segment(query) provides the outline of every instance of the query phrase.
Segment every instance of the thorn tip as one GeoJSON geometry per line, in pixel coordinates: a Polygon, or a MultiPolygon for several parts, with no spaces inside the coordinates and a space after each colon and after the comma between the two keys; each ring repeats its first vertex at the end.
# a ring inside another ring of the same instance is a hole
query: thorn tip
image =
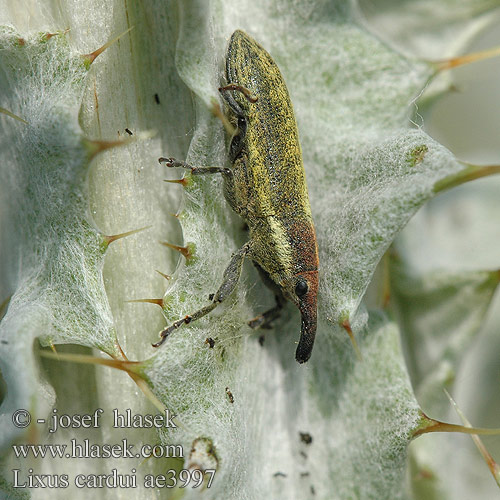
{"type": "Polygon", "coordinates": [[[345,329],[349,336],[352,345],[355,351],[357,357],[359,361],[363,361],[362,355],[351,327],[349,319],[344,319],[341,324],[341,326],[345,329]]]}
{"type": "Polygon", "coordinates": [[[187,259],[188,259],[193,256],[192,255],[192,250],[191,245],[187,244],[185,247],[169,243],[170,242],[160,241],[161,244],[179,252],[187,259]]]}
{"type": "Polygon", "coordinates": [[[149,303],[160,306],[163,310],[164,302],[163,298],[156,298],[158,299],[152,298],[147,298],[145,299],[138,299],[128,300],[125,302],[130,303],[149,303]]]}
{"type": "Polygon", "coordinates": [[[441,71],[461,66],[472,63],[491,58],[496,57],[500,55],[500,47],[496,47],[489,49],[446,59],[439,60],[435,61],[429,61],[435,67],[437,71],[441,71]]]}
{"type": "Polygon", "coordinates": [[[170,179],[165,179],[164,182],[183,185],[181,186],[186,187],[189,185],[188,180],[185,176],[180,179],[168,180],[170,179]]]}
{"type": "Polygon", "coordinates": [[[156,270],[157,273],[161,275],[161,276],[167,280],[171,280],[172,278],[172,276],[166,274],[161,272],[162,271],[156,270]]]}
{"type": "Polygon", "coordinates": [[[215,98],[212,98],[211,102],[212,106],[211,108],[212,114],[220,120],[225,129],[229,136],[233,136],[236,134],[237,130],[229,121],[222,111],[221,107],[215,98]]]}
{"type": "Polygon", "coordinates": [[[126,232],[114,235],[108,236],[107,235],[103,236],[104,243],[106,247],[110,245],[113,242],[122,238],[124,238],[136,233],[146,230],[152,227],[151,225],[144,227],[126,232]]]}
{"type": "Polygon", "coordinates": [[[87,67],[91,65],[100,54],[101,54],[108,48],[116,42],[123,36],[132,30],[133,26],[128,29],[111,40],[107,42],[99,48],[92,52],[88,54],[83,55],[82,57],[87,67]]]}
{"type": "Polygon", "coordinates": [[[2,107],[0,107],[0,113],[4,114],[21,122],[27,125],[28,125],[28,122],[22,118],[6,109],[2,107]]]}

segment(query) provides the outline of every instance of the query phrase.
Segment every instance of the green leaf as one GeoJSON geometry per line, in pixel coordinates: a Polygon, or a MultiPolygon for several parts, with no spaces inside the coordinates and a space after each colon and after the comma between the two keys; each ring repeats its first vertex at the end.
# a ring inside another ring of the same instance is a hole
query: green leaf
{"type": "MultiPolygon", "coordinates": [[[[495,426],[497,413],[495,409],[497,386],[495,379],[498,345],[496,338],[498,319],[498,300],[490,301],[498,283],[498,271],[482,271],[499,262],[491,245],[496,246],[496,226],[493,214],[498,213],[497,179],[493,178],[465,185],[439,196],[420,211],[396,240],[394,262],[392,266],[392,293],[402,331],[402,339],[413,385],[419,402],[430,414],[442,420],[453,421],[456,417],[442,390],[446,387],[467,405],[467,415],[477,426],[495,426]]],[[[426,436],[413,442],[409,448],[411,487],[414,498],[466,498],[472,494],[479,494],[485,498],[494,494],[495,483],[490,480],[487,469],[468,442],[453,436],[440,436],[435,439],[426,436]],[[457,481],[449,482],[451,476],[459,477],[457,481]]],[[[496,457],[495,440],[485,440],[486,447],[496,457]]]]}

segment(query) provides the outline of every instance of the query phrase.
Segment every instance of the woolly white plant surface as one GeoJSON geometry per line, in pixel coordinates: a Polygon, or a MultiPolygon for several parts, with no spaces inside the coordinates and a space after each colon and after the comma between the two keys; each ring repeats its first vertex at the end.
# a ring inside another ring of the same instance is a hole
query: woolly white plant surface
{"type": "MultiPolygon", "coordinates": [[[[59,2],[0,3],[0,106],[25,119],[27,125],[5,115],[1,120],[1,293],[11,298],[0,326],[0,359],[5,388],[1,410],[2,488],[8,498],[87,498],[169,498],[292,499],[403,498],[417,493],[405,479],[409,443],[423,421],[402,354],[399,327],[386,310],[365,305],[363,298],[381,258],[417,209],[436,194],[436,187],[466,168],[448,150],[410,123],[416,100],[435,71],[431,65],[399,53],[368,32],[357,16],[357,9],[343,1],[147,1],[139,5],[59,2]],[[244,29],[272,54],[287,81],[297,118],[321,260],[318,334],[311,361],[300,367],[293,358],[300,327],[299,313],[289,305],[271,331],[253,333],[245,322],[272,305],[272,297],[248,263],[236,293],[212,314],[175,332],[158,351],[150,346],[163,326],[208,303],[208,295],[216,291],[232,252],[243,244],[248,235],[223,198],[220,177],[191,178],[185,187],[161,182],[169,173],[157,164],[158,156],[172,156],[195,165],[224,165],[227,146],[222,126],[210,110],[222,78],[226,44],[234,29],[244,29]],[[15,459],[13,443],[70,444],[72,439],[100,444],[182,444],[185,458],[165,459],[113,458],[15,459]],[[176,417],[177,427],[159,430],[112,428],[112,409],[139,415],[158,411],[125,373],[107,368],[76,364],[63,359],[66,352],[123,359],[122,349],[128,359],[141,361],[130,369],[176,417]],[[217,469],[210,489],[145,488],[142,476],[195,465],[217,469]],[[35,419],[57,414],[79,415],[104,409],[98,429],[60,429],[54,433],[34,422],[27,430],[14,428],[11,415],[19,408],[28,409],[35,419]],[[137,489],[75,487],[74,478],[113,472],[137,478],[137,489]],[[21,481],[26,481],[31,474],[68,475],[68,488],[14,488],[12,469],[19,469],[21,481]],[[89,65],[83,56],[132,26],[131,30],[89,65]],[[127,139],[130,131],[138,140],[94,155],[103,142],[127,139]],[[342,324],[352,326],[364,359],[358,360],[342,324]],[[147,226],[149,230],[109,244],[108,236],[147,226]],[[159,240],[187,246],[187,260],[159,244],[159,240]],[[163,296],[162,309],[126,300],[163,296]],[[40,351],[53,344],[62,359],[41,358],[40,351]],[[167,283],[155,270],[174,275],[167,283]],[[156,137],[139,133],[156,130],[156,137]]],[[[402,317],[427,337],[412,350],[412,366],[422,379],[446,353],[425,346],[459,332],[456,349],[477,330],[497,283],[490,272],[437,276],[411,291],[424,297],[414,307],[403,263],[392,275],[402,317]],[[417,323],[428,307],[436,321],[417,323]],[[438,309],[449,297],[454,306],[438,309]]]]}

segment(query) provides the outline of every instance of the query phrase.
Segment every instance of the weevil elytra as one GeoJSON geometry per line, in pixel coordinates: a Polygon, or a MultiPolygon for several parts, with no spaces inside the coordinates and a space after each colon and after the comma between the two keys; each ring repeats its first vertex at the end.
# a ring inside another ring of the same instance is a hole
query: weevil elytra
{"type": "Polygon", "coordinates": [[[229,152],[230,167],[194,167],[171,158],[159,158],[168,167],[181,167],[191,169],[192,175],[221,173],[224,180],[224,194],[229,204],[247,223],[249,231],[249,241],[233,254],[224,274],[222,283],[207,306],[175,322],[160,333],[161,339],[155,346],[161,345],[168,335],[183,324],[191,322],[207,314],[232,293],[239,279],[244,258],[252,260],[266,285],[275,292],[276,306],[249,322],[252,328],[264,327],[278,317],[286,299],[296,304],[302,316],[301,333],[295,359],[300,363],[306,362],[311,355],[317,326],[318,256],[315,232],[308,195],[296,122],[287,88],[279,69],[269,54],[254,39],[238,29],[231,37],[226,58],[226,84],[218,90],[227,105],[230,120],[238,126],[230,141],[229,152]]]}

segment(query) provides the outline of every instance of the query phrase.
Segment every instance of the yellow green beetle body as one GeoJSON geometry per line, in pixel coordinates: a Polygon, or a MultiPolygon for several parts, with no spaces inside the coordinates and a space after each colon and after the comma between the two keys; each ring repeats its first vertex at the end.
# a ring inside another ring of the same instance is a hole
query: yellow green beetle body
{"type": "Polygon", "coordinates": [[[222,173],[224,180],[224,194],[230,205],[246,222],[249,228],[249,241],[233,255],[224,276],[222,285],[206,307],[176,322],[161,333],[162,341],[175,329],[210,312],[232,292],[239,278],[243,260],[246,256],[255,263],[267,285],[276,292],[277,306],[251,321],[250,326],[255,327],[267,325],[278,316],[285,297],[295,303],[301,312],[302,320],[301,336],[296,353],[297,362],[303,363],[310,358],[315,336],[317,316],[318,256],[314,226],[311,213],[296,122],[290,97],[279,68],[268,53],[254,40],[239,29],[231,37],[226,58],[226,73],[227,85],[219,89],[228,106],[232,121],[237,122],[237,130],[232,138],[229,149],[230,168],[197,168],[167,158],[167,166],[191,168],[193,174],[222,173]]]}

